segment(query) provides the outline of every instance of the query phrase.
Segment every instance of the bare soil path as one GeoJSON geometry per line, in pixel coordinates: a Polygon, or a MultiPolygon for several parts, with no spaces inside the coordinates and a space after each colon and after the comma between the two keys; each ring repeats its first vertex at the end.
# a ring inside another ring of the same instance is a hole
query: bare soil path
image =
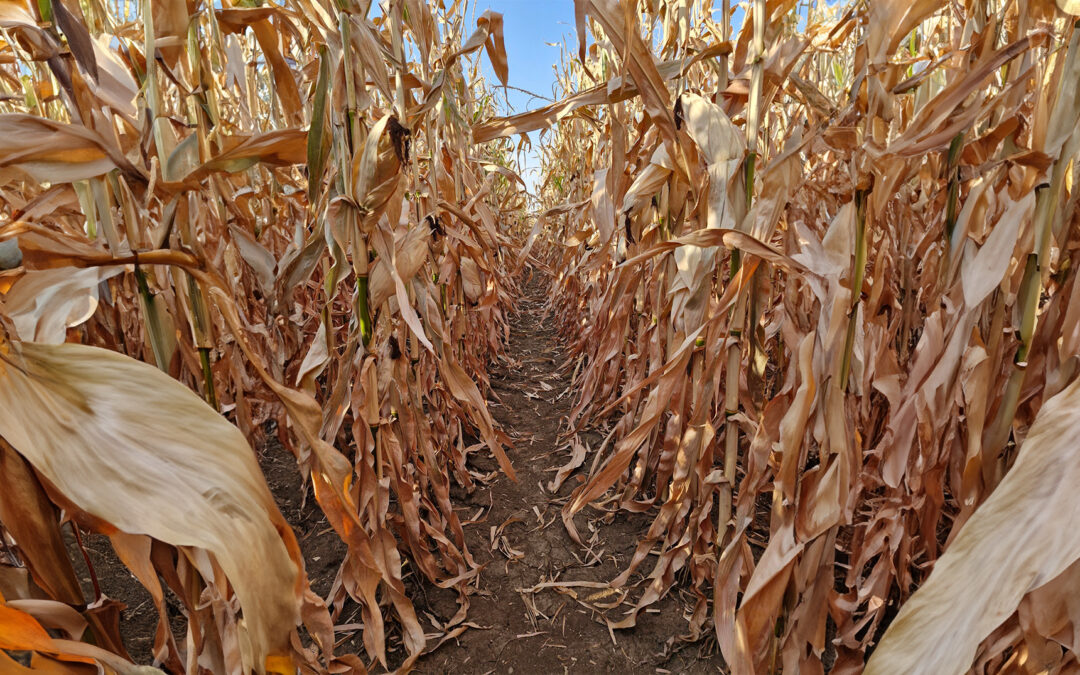
{"type": "MultiPolygon", "coordinates": [[[[555,329],[543,316],[546,297],[546,281],[538,276],[527,281],[517,313],[512,317],[507,359],[493,365],[491,380],[493,395],[489,400],[493,416],[515,442],[509,453],[519,478],[516,484],[501,474],[461,503],[463,520],[473,518],[479,508],[485,508],[484,523],[466,528],[469,547],[477,561],[485,565],[479,580],[480,593],[471,599],[469,620],[485,628],[471,629],[418,662],[418,673],[591,673],[722,672],[721,659],[709,643],[687,645],[672,638],[688,631],[683,615],[691,600],[675,593],[640,615],[636,629],[610,632],[603,617],[619,620],[640,591],[631,587],[629,595],[589,585],[606,583],[621,572],[650,521],[644,516],[616,514],[609,524],[589,523],[606,515],[589,508],[574,521],[584,540],[590,538],[588,551],[571,540],[561,520],[560,509],[578,480],[572,475],[554,495],[548,490],[558,468],[570,460],[571,447],[560,435],[575,398],[569,375],[558,368],[564,361],[555,329]]],[[[449,618],[457,608],[452,600],[442,607],[428,594],[432,612],[449,618]]],[[[480,456],[481,470],[495,470],[494,460],[480,456]]],[[[585,435],[582,439],[597,448],[600,437],[585,435]]],[[[651,559],[642,566],[648,572],[651,559]]]]}

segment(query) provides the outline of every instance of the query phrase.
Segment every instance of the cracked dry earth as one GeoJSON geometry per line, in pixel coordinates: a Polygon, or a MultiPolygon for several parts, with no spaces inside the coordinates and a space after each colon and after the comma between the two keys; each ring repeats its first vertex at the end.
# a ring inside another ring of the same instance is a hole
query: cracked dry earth
{"type": "MultiPolygon", "coordinates": [[[[604,616],[617,622],[640,594],[638,574],[624,590],[615,591],[606,585],[626,567],[638,538],[649,526],[648,514],[607,513],[589,507],[574,520],[586,548],[570,539],[561,519],[561,508],[594,459],[590,451],[581,467],[554,494],[549,489],[559,467],[571,461],[571,445],[565,424],[575,399],[570,374],[559,369],[564,360],[555,330],[544,317],[547,283],[536,275],[528,281],[512,321],[507,356],[491,369],[491,413],[515,443],[509,453],[519,478],[517,484],[500,474],[489,485],[477,489],[460,504],[462,521],[478,517],[484,521],[466,528],[469,547],[477,561],[486,565],[479,576],[479,592],[472,597],[468,620],[477,625],[417,662],[417,673],[722,673],[722,661],[712,640],[689,645],[674,638],[688,631],[683,615],[691,606],[691,598],[676,591],[640,614],[635,629],[610,632],[604,616]]],[[[418,611],[449,619],[457,609],[450,595],[440,603],[429,587],[416,599],[418,611]]],[[[497,467],[491,457],[472,455],[481,470],[494,471],[497,467]]],[[[600,446],[601,435],[585,432],[578,439],[592,448],[600,446]]],[[[639,568],[647,574],[654,559],[650,557],[639,568]]]]}

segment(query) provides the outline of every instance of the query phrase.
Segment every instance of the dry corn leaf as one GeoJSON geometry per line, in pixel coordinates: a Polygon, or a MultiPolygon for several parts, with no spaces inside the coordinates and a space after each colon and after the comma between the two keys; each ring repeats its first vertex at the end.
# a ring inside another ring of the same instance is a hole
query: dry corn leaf
{"type": "Polygon", "coordinates": [[[964,673],[972,666],[979,643],[1016,610],[1024,596],[1058,576],[1080,557],[1080,542],[1062,525],[1080,519],[1080,503],[1071,471],[1077,466],[1075,435],[1080,427],[1080,379],[1043,405],[1010,471],[986,501],[977,508],[935,565],[928,579],[901,608],[868,663],[866,673],[964,673]],[[993,592],[972,593],[975,588],[993,592]]]}
{"type": "Polygon", "coordinates": [[[26,172],[34,181],[55,183],[72,182],[98,176],[118,167],[106,149],[106,141],[93,131],[82,126],[67,124],[25,114],[10,113],[0,115],[0,136],[6,139],[0,154],[0,166],[14,166],[26,172]]]}
{"type": "MultiPolygon", "coordinates": [[[[210,553],[226,574],[241,604],[241,654],[247,668],[261,668],[268,654],[286,649],[291,631],[299,619],[301,570],[295,558],[296,540],[275,505],[250,448],[242,434],[185,387],[153,367],[103,349],[74,344],[50,345],[14,342],[6,344],[0,369],[2,406],[0,432],[60,494],[87,514],[121,531],[148,535],[177,546],[210,553]],[[251,559],[260,560],[259,575],[250,574],[251,559]]],[[[225,584],[204,567],[203,576],[213,583],[225,584]]]]}

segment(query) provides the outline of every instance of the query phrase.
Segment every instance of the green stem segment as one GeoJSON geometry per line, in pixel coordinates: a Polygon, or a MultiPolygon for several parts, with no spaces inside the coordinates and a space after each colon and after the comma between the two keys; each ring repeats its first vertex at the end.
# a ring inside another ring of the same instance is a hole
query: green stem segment
{"type": "Polygon", "coordinates": [[[357,303],[356,311],[360,327],[362,340],[366,348],[369,344],[373,333],[372,321],[368,301],[368,275],[359,275],[357,278],[357,303]]]}
{"type": "Polygon", "coordinates": [[[958,162],[963,148],[964,132],[959,132],[952,140],[948,153],[948,192],[946,210],[946,242],[950,247],[958,214],[959,178],[958,162]]]}
{"type": "Polygon", "coordinates": [[[156,365],[164,372],[169,372],[169,356],[165,351],[163,338],[164,330],[159,321],[159,317],[155,307],[156,300],[147,283],[145,272],[136,265],[134,273],[142,304],[145,325],[147,330],[156,365]]]}
{"type": "Polygon", "coordinates": [[[206,347],[200,347],[199,351],[205,385],[205,393],[206,399],[210,406],[217,410],[218,408],[215,389],[211,367],[210,353],[210,349],[206,347]]]}

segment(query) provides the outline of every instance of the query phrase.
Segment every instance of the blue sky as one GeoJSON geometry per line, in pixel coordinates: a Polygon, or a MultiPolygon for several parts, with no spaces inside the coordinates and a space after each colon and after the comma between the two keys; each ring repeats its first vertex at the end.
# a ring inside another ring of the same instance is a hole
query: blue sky
{"type": "MultiPolygon", "coordinates": [[[[508,63],[508,84],[551,98],[554,79],[553,65],[559,60],[560,44],[565,42],[571,55],[576,55],[578,40],[574,19],[574,0],[473,0],[469,7],[470,16],[469,25],[474,26],[476,17],[489,8],[504,15],[504,38],[508,63]]],[[[497,91],[498,100],[506,113],[520,113],[543,106],[549,102],[512,89],[502,89],[485,52],[481,52],[481,66],[485,81],[497,91]]],[[[535,151],[538,145],[539,130],[528,134],[534,149],[524,151],[522,177],[533,193],[540,181],[538,161],[535,151]]],[[[732,23],[736,28],[741,25],[743,12],[741,8],[736,10],[732,23]]]]}
{"type": "MultiPolygon", "coordinates": [[[[514,114],[541,107],[553,98],[552,87],[555,81],[553,65],[559,61],[560,45],[565,39],[572,53],[576,52],[577,36],[574,21],[574,0],[470,0],[468,7],[469,16],[465,28],[466,37],[476,28],[476,18],[488,9],[501,13],[504,18],[504,42],[507,53],[509,85],[539,94],[549,100],[533,97],[514,89],[502,88],[484,49],[466,58],[479,58],[484,79],[497,97],[500,114],[514,114]]],[[[523,152],[521,174],[533,194],[540,178],[537,154],[539,130],[528,134],[534,149],[523,152]]],[[[371,5],[370,17],[382,14],[382,0],[378,0],[371,5]]]]}
{"type": "MultiPolygon", "coordinates": [[[[553,64],[558,61],[559,48],[546,43],[560,44],[564,39],[572,46],[577,45],[573,0],[475,0],[470,9],[472,23],[479,14],[489,8],[504,15],[504,37],[509,67],[509,84],[538,93],[551,99],[554,77],[553,64]]],[[[546,101],[531,98],[526,94],[507,89],[510,104],[519,112],[544,105],[546,101]]],[[[482,61],[485,79],[491,84],[499,84],[486,56],[482,61]]]]}
{"type": "MultiPolygon", "coordinates": [[[[553,65],[559,60],[559,48],[546,43],[560,44],[565,40],[572,52],[576,50],[577,38],[574,22],[574,0],[475,0],[470,7],[470,24],[475,25],[475,18],[488,8],[504,15],[504,38],[508,63],[508,84],[551,98],[554,79],[553,65]]],[[[497,96],[501,107],[510,106],[505,112],[516,113],[540,107],[549,102],[518,91],[498,87],[497,96]]],[[[539,183],[538,161],[534,153],[526,151],[522,176],[532,191],[539,183]]],[[[499,85],[486,54],[481,54],[482,74],[489,86],[499,85]]],[[[538,141],[538,132],[531,132],[529,136],[535,147],[538,141]]]]}

